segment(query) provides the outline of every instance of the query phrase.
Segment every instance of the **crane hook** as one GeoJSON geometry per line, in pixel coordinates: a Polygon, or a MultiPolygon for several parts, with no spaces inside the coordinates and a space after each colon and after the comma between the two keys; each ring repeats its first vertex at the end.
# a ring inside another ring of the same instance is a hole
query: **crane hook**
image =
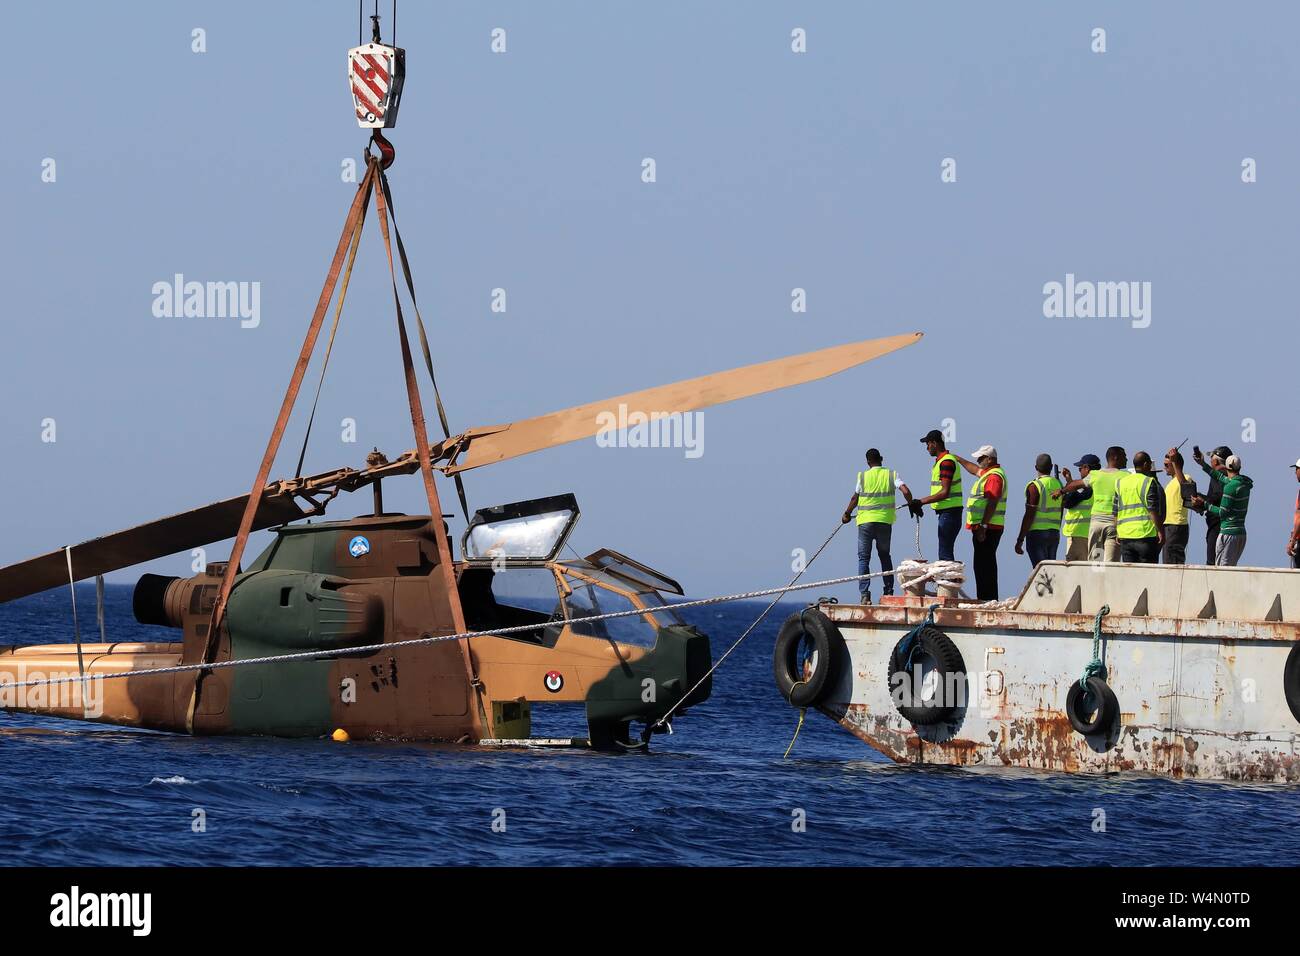
{"type": "Polygon", "coordinates": [[[395,159],[395,150],[392,144],[384,138],[379,128],[372,129],[371,141],[379,151],[380,155],[380,168],[385,170],[391,166],[395,159]]]}

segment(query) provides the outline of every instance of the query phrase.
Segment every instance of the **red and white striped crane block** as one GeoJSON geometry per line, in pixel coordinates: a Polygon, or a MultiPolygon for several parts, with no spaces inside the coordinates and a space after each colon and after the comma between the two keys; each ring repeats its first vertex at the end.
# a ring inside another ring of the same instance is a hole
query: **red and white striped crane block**
{"type": "Polygon", "coordinates": [[[348,73],[355,112],[360,128],[395,128],[405,74],[405,53],[403,49],[372,42],[349,49],[348,73]]]}

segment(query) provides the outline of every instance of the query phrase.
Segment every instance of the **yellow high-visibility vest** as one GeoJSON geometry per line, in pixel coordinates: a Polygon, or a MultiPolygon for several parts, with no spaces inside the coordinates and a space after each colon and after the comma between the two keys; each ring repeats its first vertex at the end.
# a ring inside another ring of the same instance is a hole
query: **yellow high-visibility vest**
{"type": "Polygon", "coordinates": [[[1052,493],[1062,487],[1062,483],[1056,478],[1049,476],[1040,476],[1027,485],[1037,485],[1039,492],[1039,502],[1029,530],[1034,531],[1046,530],[1051,531],[1060,530],[1062,510],[1060,500],[1052,498],[1052,493]]]}
{"type": "Polygon", "coordinates": [[[980,476],[976,481],[967,504],[966,524],[972,526],[977,526],[986,520],[991,527],[1005,527],[1005,522],[1007,491],[1007,481],[1005,473],[999,466],[994,466],[980,476]],[[1002,492],[987,519],[982,518],[988,508],[984,494],[984,487],[989,477],[995,474],[1002,478],[1002,492]]]}
{"type": "Polygon", "coordinates": [[[1089,535],[1089,527],[1092,508],[1092,498],[1085,498],[1075,506],[1064,510],[1062,530],[1063,535],[1068,538],[1082,538],[1087,539],[1089,535]]]}
{"type": "Polygon", "coordinates": [[[1107,516],[1113,516],[1113,498],[1117,482],[1123,473],[1118,470],[1103,470],[1099,469],[1091,472],[1088,477],[1090,487],[1092,491],[1091,506],[1091,518],[1097,518],[1107,516]]]}
{"type": "Polygon", "coordinates": [[[857,524],[874,523],[894,524],[896,515],[895,506],[896,501],[891,470],[882,466],[877,466],[858,473],[857,479],[858,495],[858,505],[857,524]]]}
{"type": "Polygon", "coordinates": [[[961,468],[955,457],[950,453],[946,452],[937,458],[932,470],[931,481],[931,494],[938,494],[942,492],[942,483],[940,479],[940,464],[947,460],[953,461],[954,473],[948,496],[938,501],[933,502],[932,506],[936,511],[962,507],[963,503],[961,485],[961,468]]]}
{"type": "Polygon", "coordinates": [[[1146,502],[1150,487],[1154,480],[1151,476],[1135,473],[1125,473],[1119,479],[1115,488],[1119,498],[1119,506],[1116,515],[1116,534],[1119,539],[1124,540],[1154,538],[1158,536],[1158,530],[1148,511],[1146,502]]]}

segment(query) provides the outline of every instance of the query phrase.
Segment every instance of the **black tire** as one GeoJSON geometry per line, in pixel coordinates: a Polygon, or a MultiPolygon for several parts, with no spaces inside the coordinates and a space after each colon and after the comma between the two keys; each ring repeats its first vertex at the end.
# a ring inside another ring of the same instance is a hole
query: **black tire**
{"type": "Polygon", "coordinates": [[[1065,709],[1069,720],[1075,731],[1084,737],[1108,732],[1119,713],[1119,703],[1113,691],[1104,680],[1096,676],[1088,678],[1086,690],[1078,680],[1072,681],[1067,694],[1065,709]]]}
{"type": "Polygon", "coordinates": [[[790,616],[781,627],[773,652],[773,674],[780,693],[792,705],[798,707],[812,707],[827,696],[848,655],[842,636],[835,624],[820,611],[810,608],[790,616]],[[801,661],[800,650],[811,646],[811,655],[801,661]],[[804,666],[812,664],[810,673],[804,666]]]}
{"type": "Polygon", "coordinates": [[[936,627],[928,626],[921,629],[910,646],[904,647],[907,637],[900,640],[889,657],[889,686],[891,697],[900,715],[917,727],[950,722],[956,717],[964,702],[965,694],[966,668],[960,651],[947,635],[936,627]],[[924,670],[918,680],[914,674],[918,662],[924,670]],[[913,690],[921,690],[920,695],[914,695],[913,690]]]}
{"type": "Polygon", "coordinates": [[[1284,668],[1283,681],[1284,694],[1287,704],[1296,720],[1300,723],[1300,642],[1292,646],[1284,668]]]}

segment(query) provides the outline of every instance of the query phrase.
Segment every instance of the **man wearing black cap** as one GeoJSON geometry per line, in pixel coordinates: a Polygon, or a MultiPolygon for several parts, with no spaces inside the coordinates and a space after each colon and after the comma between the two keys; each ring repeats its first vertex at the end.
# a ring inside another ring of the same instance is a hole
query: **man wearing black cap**
{"type": "Polygon", "coordinates": [[[919,440],[926,445],[927,451],[935,460],[931,476],[930,494],[922,498],[913,499],[916,506],[931,504],[935,512],[938,524],[938,560],[955,560],[954,551],[955,541],[962,528],[962,515],[965,502],[962,495],[962,489],[957,460],[946,448],[942,432],[933,429],[919,440]]]}
{"type": "MultiPolygon", "coordinates": [[[[1066,561],[1086,561],[1089,557],[1089,541],[1092,504],[1092,490],[1086,484],[1082,487],[1062,494],[1062,534],[1067,540],[1066,561]]],[[[1073,464],[1080,469],[1080,480],[1085,481],[1090,472],[1101,467],[1100,459],[1095,454],[1086,454],[1073,464]]],[[[1071,471],[1063,467],[1061,474],[1066,484],[1072,481],[1071,471]]]]}
{"type": "Polygon", "coordinates": [[[1221,506],[1223,492],[1223,486],[1217,475],[1224,470],[1226,461],[1233,453],[1228,446],[1219,446],[1212,451],[1210,462],[1207,464],[1199,446],[1193,445],[1193,458],[1209,476],[1207,493],[1204,497],[1204,505],[1195,509],[1205,517],[1206,527],[1207,565],[1216,565],[1217,549],[1221,520],[1212,506],[1221,506]]]}

